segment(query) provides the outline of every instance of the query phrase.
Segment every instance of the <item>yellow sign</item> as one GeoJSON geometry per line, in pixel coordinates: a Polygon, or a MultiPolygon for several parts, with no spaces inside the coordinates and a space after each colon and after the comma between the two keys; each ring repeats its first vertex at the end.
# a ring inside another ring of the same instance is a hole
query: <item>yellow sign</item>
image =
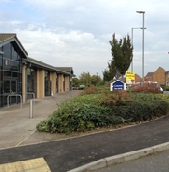
{"type": "Polygon", "coordinates": [[[134,84],[135,82],[135,73],[130,71],[126,71],[126,84],[134,84]]]}

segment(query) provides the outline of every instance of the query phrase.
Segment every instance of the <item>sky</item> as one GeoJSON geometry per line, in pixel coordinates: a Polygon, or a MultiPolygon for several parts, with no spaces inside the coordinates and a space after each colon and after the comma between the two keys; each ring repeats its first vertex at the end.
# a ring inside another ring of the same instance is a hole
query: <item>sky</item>
{"type": "Polygon", "coordinates": [[[107,67],[112,58],[111,51],[111,47],[109,41],[112,40],[112,35],[115,33],[117,40],[122,39],[128,34],[131,38],[132,27],[133,29],[133,44],[134,48],[133,53],[133,71],[142,77],[144,70],[144,76],[149,72],[154,72],[160,67],[167,71],[169,70],[169,9],[169,0],[85,0],[0,0],[0,33],[16,33],[18,38],[28,53],[28,56],[37,60],[42,61],[56,67],[72,67],[75,75],[78,77],[84,72],[88,72],[92,75],[98,75],[103,78],[102,73],[107,67]],[[144,61],[142,57],[142,42],[143,38],[142,34],[143,18],[143,14],[137,13],[137,11],[145,11],[144,18],[144,25],[146,29],[144,31],[144,61]]]}

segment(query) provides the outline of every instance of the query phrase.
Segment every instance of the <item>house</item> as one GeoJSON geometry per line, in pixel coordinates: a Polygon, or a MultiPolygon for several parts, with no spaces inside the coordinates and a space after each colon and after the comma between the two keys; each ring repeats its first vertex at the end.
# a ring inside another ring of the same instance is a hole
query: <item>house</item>
{"type": "Polygon", "coordinates": [[[137,74],[135,74],[135,83],[138,82],[142,82],[142,78],[137,74]]]}
{"type": "Polygon", "coordinates": [[[0,108],[8,105],[9,104],[13,104],[17,103],[21,101],[26,102],[30,98],[34,97],[35,98],[42,98],[46,96],[50,96],[58,92],[71,91],[71,80],[72,76],[74,76],[72,67],[64,68],[55,67],[41,61],[36,60],[32,58],[28,57],[28,53],[18,39],[16,33],[8,34],[0,34],[0,108]]]}
{"type": "Polygon", "coordinates": [[[159,83],[160,84],[165,84],[166,83],[165,80],[165,70],[161,67],[160,67],[154,72],[148,72],[146,76],[144,77],[144,81],[154,81],[159,83]]]}
{"type": "Polygon", "coordinates": [[[166,86],[169,86],[169,71],[166,71],[165,74],[165,82],[166,86]]]}

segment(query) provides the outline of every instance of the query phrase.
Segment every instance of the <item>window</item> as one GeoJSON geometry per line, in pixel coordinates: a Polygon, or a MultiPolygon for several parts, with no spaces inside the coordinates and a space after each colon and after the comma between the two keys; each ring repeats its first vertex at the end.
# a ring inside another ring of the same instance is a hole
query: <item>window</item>
{"type": "Polygon", "coordinates": [[[10,93],[10,81],[4,81],[4,93],[10,93]]]}
{"type": "Polygon", "coordinates": [[[1,81],[0,84],[0,95],[3,94],[2,83],[1,81]]]}
{"type": "Polygon", "coordinates": [[[11,43],[7,44],[3,46],[4,57],[8,59],[11,59],[11,43]]]}
{"type": "Polygon", "coordinates": [[[17,91],[16,88],[16,81],[11,81],[11,90],[12,92],[16,92],[17,91]]]}
{"type": "Polygon", "coordinates": [[[14,49],[12,45],[12,60],[16,60],[14,61],[18,60],[18,55],[16,51],[14,49]]]}

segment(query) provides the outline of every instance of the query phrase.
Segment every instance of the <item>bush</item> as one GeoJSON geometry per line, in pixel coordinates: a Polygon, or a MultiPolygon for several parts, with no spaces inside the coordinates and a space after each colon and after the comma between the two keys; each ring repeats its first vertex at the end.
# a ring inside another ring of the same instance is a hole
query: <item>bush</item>
{"type": "Polygon", "coordinates": [[[147,93],[152,93],[156,94],[161,93],[160,87],[157,85],[153,83],[146,83],[142,85],[140,82],[139,84],[135,85],[137,84],[131,86],[130,88],[129,86],[129,91],[137,92],[142,93],[140,92],[147,93]]]}
{"type": "Polygon", "coordinates": [[[89,85],[87,88],[86,86],[84,90],[81,94],[81,95],[92,94],[97,94],[98,92],[98,88],[97,87],[93,85],[89,85]]]}
{"type": "MultiPolygon", "coordinates": [[[[62,103],[57,111],[56,111],[50,116],[45,120],[41,122],[37,125],[37,130],[40,131],[52,132],[69,133],[73,131],[81,131],[90,130],[98,127],[107,126],[117,125],[126,122],[133,122],[149,120],[162,115],[166,115],[168,111],[168,102],[161,96],[154,94],[138,93],[134,93],[123,91],[117,91],[111,92],[107,90],[103,90],[101,94],[93,94],[80,96],[72,99],[67,100],[62,103]]],[[[96,88],[92,86],[92,87],[88,89],[91,89],[96,88]]]]}

